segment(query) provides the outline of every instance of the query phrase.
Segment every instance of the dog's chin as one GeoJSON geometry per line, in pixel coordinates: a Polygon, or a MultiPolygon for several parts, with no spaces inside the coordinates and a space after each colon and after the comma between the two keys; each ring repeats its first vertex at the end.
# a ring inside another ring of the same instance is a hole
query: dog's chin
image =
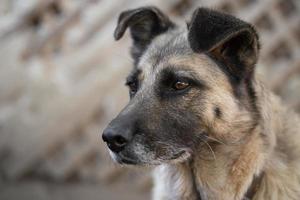
{"type": "Polygon", "coordinates": [[[125,156],[121,153],[118,153],[118,154],[111,151],[109,151],[110,155],[114,162],[119,163],[117,164],[136,165],[157,165],[169,163],[170,164],[175,164],[182,163],[188,161],[191,157],[192,154],[191,151],[186,150],[182,150],[182,151],[166,157],[162,157],[154,160],[142,159],[138,160],[136,159],[131,158],[127,156],[125,156]],[[148,160],[147,162],[143,162],[139,160],[142,160],[148,160]]]}
{"type": "Polygon", "coordinates": [[[109,151],[111,157],[113,161],[119,164],[135,165],[138,165],[139,163],[139,162],[133,159],[126,157],[121,154],[117,154],[111,151],[109,151]]]}

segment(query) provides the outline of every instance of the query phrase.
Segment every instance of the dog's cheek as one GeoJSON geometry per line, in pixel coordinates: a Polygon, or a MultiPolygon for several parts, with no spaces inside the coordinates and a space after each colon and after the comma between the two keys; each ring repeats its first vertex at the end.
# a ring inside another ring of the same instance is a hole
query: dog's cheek
{"type": "Polygon", "coordinates": [[[249,112],[239,105],[239,101],[228,91],[217,88],[209,95],[204,104],[205,104],[204,114],[201,116],[204,116],[204,122],[209,134],[214,138],[218,139],[222,141],[231,143],[239,140],[244,136],[243,134],[248,127],[252,121],[249,112]]]}

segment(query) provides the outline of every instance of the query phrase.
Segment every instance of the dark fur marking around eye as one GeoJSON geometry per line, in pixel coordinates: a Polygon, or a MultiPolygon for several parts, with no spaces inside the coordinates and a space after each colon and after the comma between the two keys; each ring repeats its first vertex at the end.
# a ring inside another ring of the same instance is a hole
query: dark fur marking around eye
{"type": "MultiPolygon", "coordinates": [[[[206,87],[206,86],[201,79],[200,81],[199,78],[195,77],[194,73],[192,71],[188,71],[184,69],[181,70],[181,68],[177,66],[172,66],[168,67],[165,67],[161,73],[160,74],[160,80],[162,83],[169,84],[173,81],[180,81],[180,80],[184,81],[184,80],[188,81],[195,86],[202,87],[206,87]]],[[[188,67],[184,67],[182,68],[186,68],[188,67]]]]}
{"type": "Polygon", "coordinates": [[[156,85],[156,89],[158,96],[162,98],[166,98],[175,97],[179,95],[182,95],[189,91],[192,87],[197,88],[203,89],[207,88],[205,84],[190,72],[185,70],[180,70],[180,67],[170,66],[171,67],[166,67],[161,71],[158,79],[156,85]],[[175,90],[173,86],[177,81],[180,81],[184,82],[189,83],[189,87],[185,89],[181,90],[175,90]]]}
{"type": "Polygon", "coordinates": [[[127,78],[126,81],[125,85],[129,87],[129,92],[130,98],[132,98],[138,90],[140,86],[140,82],[139,78],[138,78],[141,72],[141,70],[135,68],[130,74],[127,78]]]}
{"type": "Polygon", "coordinates": [[[128,85],[129,83],[138,81],[138,77],[141,72],[141,70],[135,68],[129,75],[126,79],[126,81],[125,85],[128,85]]]}

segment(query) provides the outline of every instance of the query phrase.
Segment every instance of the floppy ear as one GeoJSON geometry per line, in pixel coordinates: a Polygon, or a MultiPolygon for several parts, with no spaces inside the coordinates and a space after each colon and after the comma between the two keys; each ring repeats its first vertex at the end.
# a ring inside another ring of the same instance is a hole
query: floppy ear
{"type": "Polygon", "coordinates": [[[133,46],[131,52],[132,56],[136,63],[148,45],[149,45],[153,38],[162,33],[167,31],[170,28],[174,27],[174,24],[170,21],[168,17],[163,14],[160,10],[155,7],[142,7],[137,9],[128,10],[121,13],[118,19],[118,24],[115,30],[114,35],[115,39],[118,40],[122,37],[128,27],[130,28],[131,36],[133,40],[133,46]]]}
{"type": "Polygon", "coordinates": [[[230,15],[203,8],[198,8],[194,13],[191,21],[189,25],[188,39],[191,47],[195,52],[203,53],[207,53],[220,62],[228,73],[238,82],[245,78],[251,78],[256,62],[257,62],[259,46],[258,37],[253,27],[249,24],[230,15]]]}

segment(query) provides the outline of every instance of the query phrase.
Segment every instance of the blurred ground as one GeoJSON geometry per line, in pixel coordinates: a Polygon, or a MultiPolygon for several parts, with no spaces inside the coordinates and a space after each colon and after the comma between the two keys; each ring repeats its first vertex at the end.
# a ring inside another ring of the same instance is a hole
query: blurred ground
{"type": "Polygon", "coordinates": [[[114,165],[110,159],[100,137],[104,127],[128,101],[127,90],[124,86],[124,79],[131,66],[131,59],[128,52],[130,41],[129,35],[116,43],[112,37],[118,15],[124,9],[147,5],[155,5],[175,19],[188,20],[193,10],[198,6],[207,6],[228,12],[252,23],[256,26],[261,37],[262,48],[257,70],[264,75],[267,84],[292,108],[300,111],[300,0],[149,0],[143,1],[129,0],[0,0],[0,178],[0,199],[88,199],[149,199],[151,180],[147,169],[130,169],[114,165]]]}
{"type": "Polygon", "coordinates": [[[114,199],[136,200],[145,199],[151,198],[141,192],[137,192],[137,190],[132,188],[129,186],[121,184],[114,184],[112,188],[110,185],[97,184],[79,183],[66,184],[64,183],[55,184],[42,181],[27,181],[25,182],[9,183],[4,186],[0,188],[0,199],[3,200],[19,199],[44,200],[49,200],[56,199],[54,200],[77,199],[97,199],[101,200],[114,199]]]}

